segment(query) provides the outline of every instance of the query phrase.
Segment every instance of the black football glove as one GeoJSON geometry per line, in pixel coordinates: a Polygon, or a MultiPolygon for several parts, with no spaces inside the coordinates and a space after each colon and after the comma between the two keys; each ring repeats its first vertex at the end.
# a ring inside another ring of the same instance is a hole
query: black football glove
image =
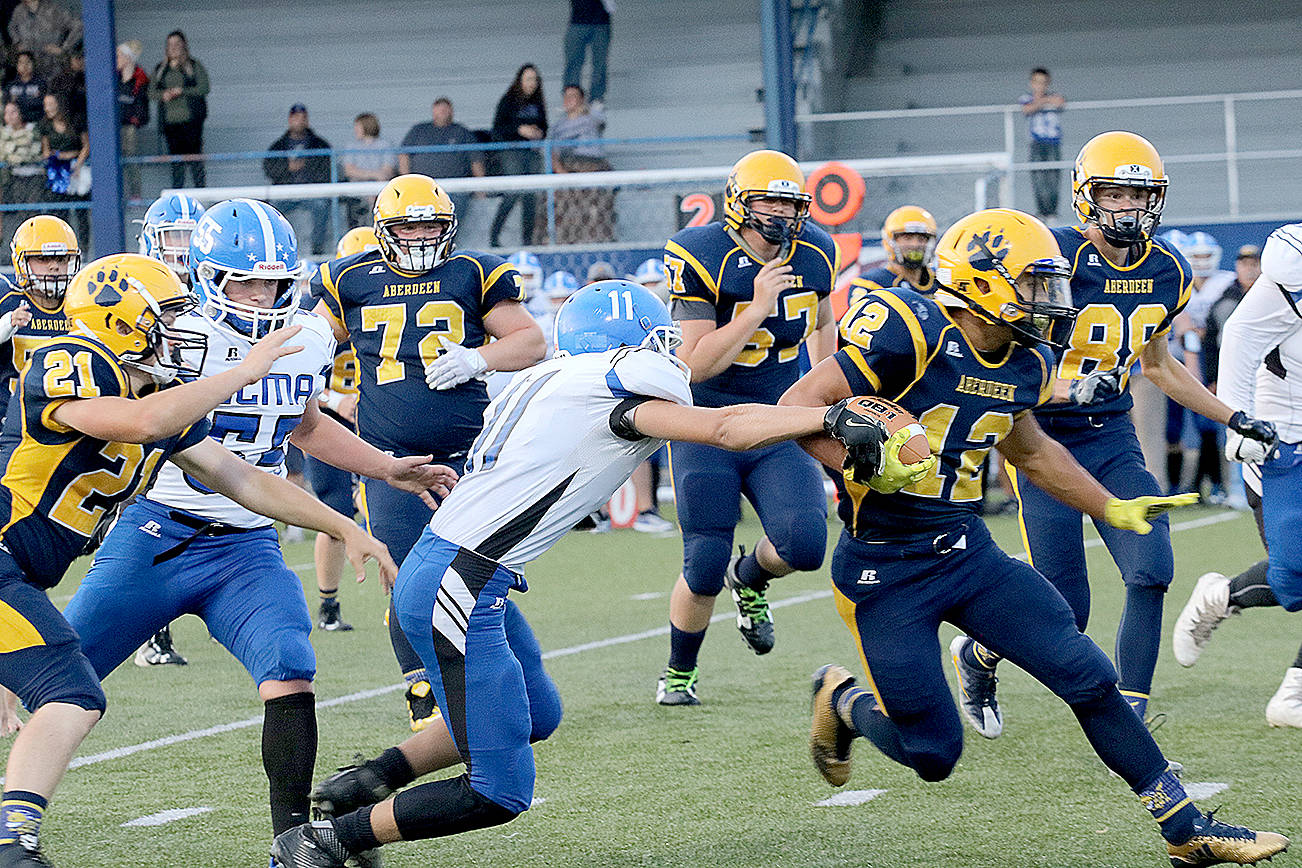
{"type": "Polygon", "coordinates": [[[889,435],[883,423],[877,418],[859,413],[848,406],[849,399],[844,399],[828,409],[825,415],[823,426],[826,432],[845,446],[847,453],[843,468],[846,477],[860,485],[868,485],[870,480],[879,473],[884,462],[884,445],[889,435]]]}
{"type": "Polygon", "coordinates": [[[1251,463],[1260,463],[1272,457],[1277,450],[1279,439],[1273,423],[1248,416],[1243,410],[1234,412],[1226,424],[1233,433],[1227,438],[1226,453],[1230,460],[1251,463]]]}

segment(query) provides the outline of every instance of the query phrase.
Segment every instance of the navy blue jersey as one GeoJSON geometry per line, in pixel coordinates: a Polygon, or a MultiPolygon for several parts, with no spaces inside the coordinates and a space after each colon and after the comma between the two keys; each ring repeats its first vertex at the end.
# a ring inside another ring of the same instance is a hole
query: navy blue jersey
{"type": "Polygon", "coordinates": [[[6,403],[13,390],[16,378],[35,348],[49,338],[65,334],[69,328],[61,306],[55,311],[48,311],[39,306],[7,279],[0,275],[0,316],[13,312],[25,301],[33,319],[26,325],[19,328],[0,351],[0,386],[5,387],[0,399],[6,403]]]}
{"type": "Polygon", "coordinates": [[[30,362],[20,375],[0,437],[0,521],[0,540],[32,583],[47,588],[57,584],[71,562],[82,552],[99,524],[117,505],[147,488],[162,462],[170,455],[201,442],[210,428],[205,418],[179,434],[151,444],[108,442],[90,437],[56,422],[52,412],[68,400],[102,397],[135,398],[125,372],[111,352],[98,342],[81,336],[66,336],[48,341],[33,352],[30,362]]]}
{"type": "MultiPolygon", "coordinates": [[[[774,403],[800,375],[800,348],[815,328],[819,303],[831,293],[838,267],[836,246],[828,234],[807,221],[784,264],[791,264],[797,284],[779,294],[775,307],[729,367],[711,379],[692,385],[693,399],[697,406],[720,407],[745,402],[774,403]]],[[[676,320],[713,319],[718,327],[724,326],[753,301],[753,279],[764,263],[753,260],[720,222],[681,230],[667,242],[664,258],[676,320]]]]}
{"type": "Polygon", "coordinates": [[[1084,407],[1059,402],[1037,411],[1046,414],[1101,415],[1128,411],[1134,404],[1127,388],[1130,370],[1149,341],[1165,339],[1177,314],[1185,307],[1192,293],[1192,270],[1183,256],[1160,239],[1148,240],[1132,264],[1116,267],[1085,237],[1082,227],[1062,227],[1053,229],[1063,255],[1071,265],[1070,285],[1073,304],[1079,311],[1066,351],[1061,351],[1056,373],[1060,379],[1077,379],[1095,369],[1124,368],[1122,395],[1084,407]]]}
{"type": "Polygon", "coordinates": [[[312,294],[321,298],[335,320],[344,326],[356,355],[359,398],[357,413],[357,431],[366,442],[401,455],[426,454],[452,458],[465,452],[481,430],[488,397],[484,381],[476,378],[447,391],[430,390],[424,381],[424,367],[438,355],[445,340],[476,349],[488,341],[482,318],[500,301],[522,302],[524,295],[519,274],[506,260],[491,254],[472,252],[458,253],[427,273],[415,276],[391,268],[376,249],[324,263],[312,282],[312,294]]]}
{"type": "Polygon", "coordinates": [[[907,287],[922,292],[930,292],[935,288],[934,276],[929,269],[923,267],[920,281],[916,284],[883,265],[868,271],[851,281],[847,294],[847,311],[870,293],[874,288],[907,287]]]}
{"type": "Polygon", "coordinates": [[[1052,393],[1052,353],[1043,345],[1032,349],[1013,342],[991,359],[977,352],[943,305],[909,288],[875,289],[843,318],[843,333],[851,342],[834,355],[854,395],[873,394],[894,401],[915,416],[926,429],[931,451],[940,459],[931,475],[893,495],[884,495],[837,478],[842,490],[838,510],[850,533],[858,537],[895,536],[935,528],[951,528],[979,509],[986,453],[1010,432],[1017,417],[1047,401],[1052,393]]]}

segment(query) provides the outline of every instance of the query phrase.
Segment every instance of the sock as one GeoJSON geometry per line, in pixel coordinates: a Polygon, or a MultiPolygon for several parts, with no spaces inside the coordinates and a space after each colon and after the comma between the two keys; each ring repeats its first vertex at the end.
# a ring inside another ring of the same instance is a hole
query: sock
{"type": "Polygon", "coordinates": [[[332,827],[341,845],[351,854],[363,852],[381,846],[373,831],[370,820],[373,806],[366,806],[332,820],[332,827]]]}
{"type": "Polygon", "coordinates": [[[395,791],[409,784],[417,777],[405,756],[397,747],[386,749],[381,755],[366,764],[374,770],[389,789],[395,791]]]}
{"type": "Polygon", "coordinates": [[[262,759],[269,783],[270,807],[274,834],[278,835],[309,820],[309,796],[316,757],[318,736],[314,695],[307,691],[270,699],[264,703],[264,723],[262,733],[262,759]]]}
{"type": "Polygon", "coordinates": [[[334,600],[336,599],[338,591],[337,589],[327,591],[319,588],[319,597],[322,602],[334,600]]]}
{"type": "Polygon", "coordinates": [[[776,574],[769,572],[760,565],[754,551],[742,557],[737,566],[737,574],[742,584],[756,591],[763,591],[767,586],[769,582],[776,574]]]}
{"type": "Polygon", "coordinates": [[[1145,713],[1161,642],[1161,625],[1165,590],[1158,587],[1127,585],[1123,612],[1116,639],[1115,650],[1116,667],[1119,675],[1118,688],[1142,720],[1145,713]]]}
{"type": "Polygon", "coordinates": [[[881,711],[872,693],[858,687],[850,687],[841,696],[836,706],[838,713],[846,723],[871,742],[887,757],[906,767],[912,766],[899,734],[898,726],[881,711]]]}
{"type": "Polygon", "coordinates": [[[1302,669],[1302,646],[1300,646],[1298,652],[1297,656],[1292,666],[1294,668],[1298,668],[1302,669]]]}
{"type": "Polygon", "coordinates": [[[1136,790],[1141,802],[1150,812],[1159,824],[1163,838],[1174,844],[1184,843],[1195,834],[1202,816],[1185,791],[1178,777],[1169,770],[1163,772],[1149,784],[1136,790]]]}
{"type": "Polygon", "coordinates": [[[671,623],[670,628],[670,651],[668,667],[681,672],[689,672],[696,667],[699,653],[706,631],[690,632],[681,630],[671,623]]]}
{"type": "Polygon", "coordinates": [[[404,680],[408,687],[422,681],[428,681],[428,676],[426,670],[422,667],[408,672],[404,672],[404,680]]]}
{"type": "Polygon", "coordinates": [[[1229,602],[1232,607],[1247,608],[1267,606],[1276,607],[1280,605],[1269,585],[1266,578],[1269,561],[1264,558],[1230,580],[1229,589],[1229,602]]]}
{"type": "Polygon", "coordinates": [[[3,799],[0,803],[0,844],[19,843],[22,838],[30,838],[33,843],[39,835],[40,826],[49,803],[46,798],[35,793],[19,790],[12,790],[3,792],[3,799]]]}
{"type": "Polygon", "coordinates": [[[986,648],[974,640],[969,640],[960,653],[961,660],[967,665],[993,671],[1002,658],[994,652],[986,648]]]}
{"type": "Polygon", "coordinates": [[[400,668],[408,685],[423,680],[428,680],[424,667],[424,663],[407,638],[400,625],[399,619],[391,601],[387,614],[386,623],[389,629],[391,645],[400,668]]]}

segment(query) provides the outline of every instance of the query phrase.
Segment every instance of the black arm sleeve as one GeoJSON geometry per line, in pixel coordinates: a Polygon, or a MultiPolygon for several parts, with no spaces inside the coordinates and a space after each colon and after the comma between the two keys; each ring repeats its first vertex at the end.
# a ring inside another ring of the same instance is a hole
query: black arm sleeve
{"type": "Polygon", "coordinates": [[[642,404],[655,399],[648,396],[631,396],[620,401],[612,411],[609,418],[609,423],[611,430],[616,436],[631,442],[639,442],[647,438],[634,428],[632,422],[632,411],[642,404]]]}

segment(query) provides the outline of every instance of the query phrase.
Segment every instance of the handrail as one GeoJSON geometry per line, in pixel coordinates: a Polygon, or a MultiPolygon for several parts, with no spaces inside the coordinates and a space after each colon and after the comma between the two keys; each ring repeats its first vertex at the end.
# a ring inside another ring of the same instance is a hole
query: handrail
{"type": "MultiPolygon", "coordinates": [[[[1219,94],[1210,94],[1101,100],[1068,100],[1066,109],[1086,110],[1223,103],[1227,100],[1252,101],[1302,98],[1302,89],[1219,94]]],[[[814,123],[913,118],[984,114],[1002,114],[1010,110],[1020,112],[1021,106],[1014,104],[978,105],[797,114],[797,123],[814,123]]]]}

